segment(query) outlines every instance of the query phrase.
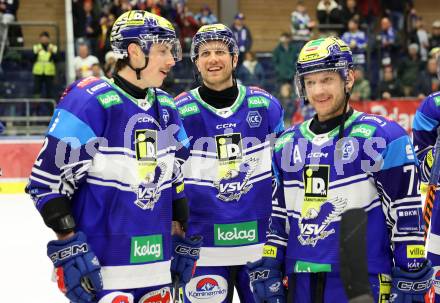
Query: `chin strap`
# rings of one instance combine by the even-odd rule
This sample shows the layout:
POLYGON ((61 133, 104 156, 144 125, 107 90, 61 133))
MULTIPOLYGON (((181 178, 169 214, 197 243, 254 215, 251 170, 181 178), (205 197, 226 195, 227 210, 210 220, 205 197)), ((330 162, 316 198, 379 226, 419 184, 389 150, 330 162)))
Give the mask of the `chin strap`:
POLYGON ((145 69, 147 67, 149 60, 149 58, 147 57, 145 57, 145 65, 141 68, 135 68, 131 65, 129 59, 128 61, 128 65, 134 72, 135 70, 137 80, 140 80, 141 78, 141 74, 140 76, 141 71, 145 69))
POLYGON ((350 94, 349 92, 345 92, 345 100, 344 104, 343 113, 341 119, 341 121, 339 127, 339 131, 338 140, 342 139, 343 138, 344 126, 346 119, 348 103, 350 98, 350 94))

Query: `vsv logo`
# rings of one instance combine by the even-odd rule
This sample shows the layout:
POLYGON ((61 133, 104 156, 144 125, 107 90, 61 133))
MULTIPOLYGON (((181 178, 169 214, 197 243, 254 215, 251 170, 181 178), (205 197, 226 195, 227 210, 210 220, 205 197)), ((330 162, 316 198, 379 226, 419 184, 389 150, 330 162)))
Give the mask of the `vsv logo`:
POLYGON ((303 225, 300 227, 301 233, 301 234, 308 235, 318 235, 327 227, 317 224, 306 224, 308 225, 303 225))
POLYGON ((237 191, 241 191, 244 187, 245 185, 239 182, 230 182, 232 183, 220 184, 219 183, 220 191, 220 192, 231 193, 237 191))

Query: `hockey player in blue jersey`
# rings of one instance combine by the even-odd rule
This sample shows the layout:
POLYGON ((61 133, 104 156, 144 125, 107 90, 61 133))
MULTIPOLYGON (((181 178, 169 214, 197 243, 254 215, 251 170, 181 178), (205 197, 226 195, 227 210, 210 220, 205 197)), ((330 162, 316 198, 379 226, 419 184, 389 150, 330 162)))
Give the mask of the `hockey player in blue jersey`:
MULTIPOLYGON (((434 146, 437 139, 437 130, 440 125, 440 92, 435 92, 425 98, 419 107, 414 118, 413 127, 413 139, 420 165, 422 178, 422 182, 428 182, 430 177, 431 170, 434 160, 435 153, 439 151, 434 150, 434 146)), ((440 200, 440 195, 437 189, 435 196, 431 219, 431 228, 427 243, 428 258, 432 262, 434 270, 434 277, 433 275, 435 290, 435 302, 440 302, 440 210, 439 206, 440 200)), ((440 53, 437 54, 437 75, 440 80, 440 53)))
POLYGON ((54 114, 41 150, 33 167, 27 190, 47 225, 54 230, 59 239, 48 242, 47 252, 54 265, 59 288, 71 302, 128 303, 171 302, 171 270, 184 283, 189 281, 198 255, 201 238, 184 239, 181 226, 186 226, 188 210, 178 161, 187 158, 187 136, 171 96, 158 88, 181 55, 181 49, 173 27, 166 19, 144 11, 130 11, 121 15, 112 27, 111 45, 118 58, 113 79, 89 77, 75 82, 66 89, 54 114), (175 234, 172 238, 172 222, 175 234))
POLYGON ((242 303, 254 302, 244 265, 249 261, 255 261, 261 257, 263 244, 266 238, 266 230, 271 208, 271 138, 283 130, 283 111, 278 101, 270 94, 258 87, 247 87, 237 84, 234 74, 238 58, 238 47, 231 30, 223 24, 202 26, 193 38, 191 49, 191 58, 195 65, 201 86, 181 94, 175 100, 190 140, 190 157, 183 167, 185 182, 185 192, 190 204, 189 234, 203 234, 204 241, 194 278, 185 286, 185 302, 231 302, 235 287, 242 303))
MULTIPOLYGON (((306 302, 342 303, 348 301, 340 276, 339 243, 340 216, 346 209, 363 208, 368 215, 367 234, 367 255, 368 273, 371 288, 375 302, 423 302, 423 297, 430 288, 432 271, 430 264, 424 257, 423 234, 421 228, 421 203, 417 162, 410 139, 404 130, 396 123, 382 117, 355 111, 349 107, 348 102, 354 80, 352 68, 352 56, 349 47, 339 38, 330 37, 309 41, 301 50, 297 64, 297 83, 300 96, 313 106, 317 114, 311 119, 290 128, 281 135, 274 148, 274 168, 277 181, 274 190, 273 208, 269 226, 269 232, 262 259, 249 265, 249 269, 255 296, 258 302, 306 302), (287 297, 280 286, 283 275, 288 276, 288 290, 287 297)), ((355 247, 351 253, 356 253, 355 247)))

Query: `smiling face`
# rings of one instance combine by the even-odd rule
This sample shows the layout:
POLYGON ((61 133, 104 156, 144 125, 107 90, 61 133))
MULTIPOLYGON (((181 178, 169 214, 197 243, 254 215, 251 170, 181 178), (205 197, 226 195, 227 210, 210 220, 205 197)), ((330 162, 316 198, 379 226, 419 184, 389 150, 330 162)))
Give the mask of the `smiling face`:
POLYGON ((219 41, 210 41, 200 46, 197 59, 195 63, 205 85, 211 89, 219 91, 230 87, 233 85, 232 72, 236 65, 238 58, 236 55, 232 56, 229 52, 227 45, 219 41))
MULTIPOLYGON (((150 49, 148 56, 148 64, 146 68, 141 71, 141 81, 143 82, 136 85, 143 88, 150 87, 160 87, 167 75, 175 64, 175 61, 171 52, 171 47, 167 44, 153 44, 150 49)), ((145 64, 145 55, 137 44, 131 44, 129 47, 130 57, 131 63, 134 68, 142 68, 145 64)))
POLYGON ((352 70, 348 70, 347 80, 346 84, 339 73, 335 71, 323 71, 304 75, 304 84, 308 100, 315 110, 318 116, 318 120, 322 122, 330 119, 342 114, 345 100, 344 88, 345 84, 349 92, 354 82, 354 75, 352 70))

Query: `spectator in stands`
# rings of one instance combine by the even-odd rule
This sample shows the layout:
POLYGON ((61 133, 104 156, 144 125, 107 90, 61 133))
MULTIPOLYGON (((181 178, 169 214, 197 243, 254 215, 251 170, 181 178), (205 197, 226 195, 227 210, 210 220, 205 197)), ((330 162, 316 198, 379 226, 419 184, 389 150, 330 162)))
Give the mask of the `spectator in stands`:
POLYGON ((297 110, 298 104, 297 100, 292 84, 288 83, 285 83, 280 86, 278 94, 276 96, 277 98, 280 102, 284 110, 284 123, 286 128, 290 126, 293 116, 297 110))
POLYGON ((99 19, 97 15, 93 12, 93 0, 79 0, 74 2, 72 7, 73 13, 74 32, 74 36, 76 40, 76 44, 77 52, 79 52, 78 48, 80 43, 87 43, 92 54, 98 54, 98 49, 97 45, 100 32, 100 28, 99 19))
POLYGON ((362 24, 365 23, 368 27, 370 32, 372 32, 377 24, 378 16, 381 16, 382 12, 381 4, 382 0, 357 0, 357 6, 359 10, 362 24))
POLYGON ((426 69, 422 74, 418 76, 419 80, 416 87, 415 91, 415 95, 419 98, 424 98, 433 92, 440 90, 440 85, 439 80, 437 76, 437 63, 435 57, 430 57, 427 62, 426 69))
POLYGON ((19 4, 19 0, 0 0, 0 23, 8 23, 12 22, 16 20, 16 15, 18 8, 19 4))
POLYGON ((398 66, 397 71, 398 77, 402 84, 405 96, 410 96, 414 92, 415 86, 418 80, 423 64, 420 59, 419 52, 419 47, 417 43, 413 43, 408 46, 407 54, 401 61, 398 66))
POLYGON ((88 77, 92 75, 92 65, 96 63, 100 64, 99 63, 99 60, 94 56, 89 54, 89 48, 87 44, 84 43, 79 45, 78 50, 78 56, 75 57, 73 62, 76 74, 77 79, 88 77))
POLYGON ((364 70, 362 67, 358 67, 354 69, 354 73, 355 81, 352 89, 351 96, 351 100, 358 101, 362 101, 369 100, 371 97, 371 89, 369 81, 364 77, 364 70))
POLYGON ((413 43, 417 43, 419 47, 419 52, 421 60, 421 61, 426 62, 428 58, 429 44, 429 36, 427 32, 424 28, 424 23, 422 17, 418 17, 415 24, 415 28, 410 34, 410 42, 413 43))
POLYGON ((258 61, 254 52, 250 51, 245 53, 245 58, 242 64, 237 71, 237 78, 241 81, 243 85, 248 86, 253 86, 264 87, 264 83, 265 75, 264 70, 262 66, 258 61))
POLYGON ((365 67, 366 61, 366 56, 367 38, 365 32, 359 29, 359 23, 357 19, 353 17, 348 23, 348 31, 343 34, 342 39, 345 42, 349 45, 352 51, 353 57, 353 63, 356 65, 360 65, 365 67))
POLYGON ((234 35, 238 45, 239 49, 239 55, 238 60, 237 67, 239 67, 243 61, 244 57, 244 54, 250 50, 252 46, 252 36, 250 31, 248 27, 244 24, 245 17, 243 13, 238 13, 235 17, 231 29, 234 35))
POLYGON ((344 26, 344 30, 346 31, 350 30, 348 28, 348 22, 353 19, 355 19, 360 25, 360 14, 357 5, 356 0, 346 0, 342 6, 341 11, 341 22, 344 26))
POLYGON ((316 13, 317 11, 317 18, 319 22, 319 30, 322 32, 338 33, 342 31, 341 9, 338 3, 334 0, 320 0, 317 6, 316 13))
POLYGON ((291 17, 291 29, 293 44, 296 44, 296 48, 301 49, 304 44, 311 39, 312 31, 316 25, 314 21, 312 21, 306 10, 306 6, 302 0, 298 0, 296 7, 296 9, 292 12, 291 17))
POLYGON ((209 6, 205 4, 202 8, 201 7, 200 13, 196 14, 195 17, 196 21, 200 24, 198 25, 201 26, 209 24, 213 24, 218 23, 218 19, 217 18, 212 12, 209 6))
POLYGON ((101 66, 99 63, 94 63, 91 68, 92 76, 95 77, 99 78, 104 76, 101 66))
POLYGON ((58 51, 57 50, 57 46, 51 43, 50 42, 50 36, 48 32, 44 31, 39 36, 39 43, 33 46, 34 62, 33 66, 32 73, 34 77, 34 96, 37 98, 54 98, 53 89, 53 84, 56 72, 56 64, 58 51))
POLYGON ((183 52, 187 53, 190 49, 192 38, 198 30, 199 26, 192 13, 186 5, 185 3, 180 2, 177 6, 176 24, 178 25, 180 42, 182 46, 183 52))
POLYGON ((430 41, 430 50, 434 49, 432 48, 440 47, 440 18, 439 20, 435 20, 432 24, 432 31, 430 41))
POLYGON ((387 65, 395 61, 399 48, 397 33, 393 27, 388 17, 382 17, 380 25, 381 29, 379 34, 377 38, 379 42, 381 54, 381 60, 383 65, 387 65))
POLYGON ((103 15, 100 20, 100 35, 98 39, 98 57, 100 62, 104 62, 104 57, 107 52, 111 51, 110 40, 111 27, 115 20, 115 16, 112 14, 106 14, 108 15, 103 15))
POLYGON ((398 31, 402 31, 404 28, 404 18, 405 12, 408 7, 413 1, 414 0, 388 0, 386 1, 382 1, 383 8, 385 12, 385 14, 389 17, 394 28, 398 31))
POLYGON ((405 94, 403 94, 403 89, 401 85, 399 80, 395 77, 394 73, 393 68, 391 65, 387 65, 383 67, 383 78, 381 82, 379 84, 379 93, 381 98, 384 99, 388 99, 392 98, 401 97, 405 94))
POLYGON ((105 56, 105 62, 104 69, 104 73, 107 78, 112 78, 114 73, 115 68, 117 59, 116 56, 113 51, 108 51, 105 56))
MULTIPOLYGON (((0 23, 8 23, 12 22, 17 21, 17 13, 19 6, 19 0, 0 0, 0 23)), ((24 42, 22 30, 20 25, 9 25, 8 32, 8 36, 9 46, 23 46, 24 42)))
POLYGON ((131 4, 129 0, 114 0, 114 2, 111 12, 114 16, 118 17, 124 13, 125 12, 134 9, 134 5, 131 4))
POLYGON ((275 48, 272 53, 272 58, 274 67, 276 74, 276 78, 278 86, 280 86, 284 83, 293 83, 294 78, 296 71, 296 63, 300 49, 297 45, 291 42, 290 35, 287 33, 282 33, 279 39, 279 43, 275 48))

